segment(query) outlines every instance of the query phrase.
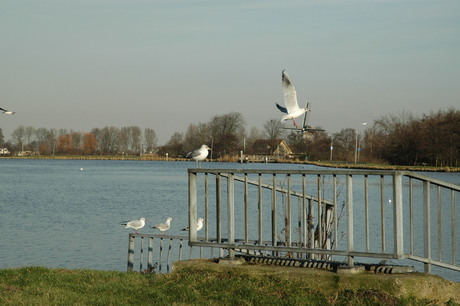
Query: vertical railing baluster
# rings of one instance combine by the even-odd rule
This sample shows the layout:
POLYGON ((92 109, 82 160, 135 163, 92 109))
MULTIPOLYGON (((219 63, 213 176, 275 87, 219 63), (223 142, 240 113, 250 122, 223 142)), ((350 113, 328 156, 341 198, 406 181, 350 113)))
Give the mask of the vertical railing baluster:
MULTIPOLYGON (((346 177, 347 199, 347 213, 348 217, 347 232, 347 251, 351 253, 354 249, 354 245, 353 228, 354 225, 353 220, 353 188, 352 175, 348 174, 346 177)), ((354 260, 353 256, 349 255, 348 258, 348 266, 354 266, 354 260)))
POLYGON ((148 254, 148 263, 147 268, 150 269, 153 267, 153 245, 154 239, 153 237, 149 237, 148 254))
POLYGON ((260 172, 258 175, 258 230, 259 244, 262 245, 263 239, 263 221, 262 202, 262 175, 260 172))
POLYGON ((132 272, 133 270, 134 264, 135 242, 136 237, 131 234, 129 234, 128 256, 127 266, 127 270, 128 272, 132 272))
POLYGON ((247 243, 248 243, 249 229, 248 224, 249 224, 248 205, 249 207, 248 201, 249 203, 248 194, 248 175, 246 172, 244 175, 244 223, 245 221, 244 230, 244 242, 247 243))
POLYGON ((291 223, 291 178, 290 174, 287 174, 287 197, 285 217, 285 228, 286 240, 286 244, 289 248, 291 245, 292 238, 291 235, 292 230, 291 223))
POLYGON ((140 248, 140 256, 139 271, 142 271, 143 269, 143 263, 144 247, 144 237, 140 237, 141 241, 140 248))
POLYGON ((160 238, 159 256, 159 271, 163 270, 162 269, 162 265, 163 251, 163 238, 160 238))
POLYGON ((337 178, 335 173, 333 176, 333 201, 334 209, 333 207, 334 221, 334 249, 337 249, 338 239, 338 229, 337 202, 337 178))
POLYGON ((196 228, 197 220, 197 175, 196 173, 189 172, 189 241, 192 242, 196 242, 197 240, 197 232, 196 228))
POLYGON ((205 220, 205 225, 204 223, 205 229, 205 241, 208 242, 209 240, 209 225, 208 227, 209 221, 209 196, 208 177, 208 173, 205 173, 204 184, 205 184, 204 188, 205 196, 205 220))
MULTIPOLYGON (((216 177, 216 235, 217 243, 221 243, 222 241, 222 234, 221 213, 221 174, 217 172, 216 177)), ((223 257, 223 249, 219 247, 219 257, 223 257)))
POLYGON ((413 210, 413 182, 412 178, 409 178, 409 224, 410 250, 410 254, 413 255, 414 253, 414 232, 413 223, 414 219, 413 210))
MULTIPOLYGON (((431 260, 431 224, 430 191, 431 186, 429 181, 423 181, 423 192, 424 214, 424 255, 425 259, 431 260)), ((431 273, 431 263, 425 263, 424 266, 425 273, 431 273)))
POLYGON ((323 248, 322 242, 323 232, 322 207, 321 190, 322 192, 321 183, 321 175, 317 175, 317 193, 318 203, 317 214, 318 242, 318 248, 323 248))
POLYGON ((309 241, 308 242, 308 246, 311 248, 315 248, 315 242, 314 238, 315 234, 314 223, 314 218, 313 214, 314 214, 313 204, 313 200, 311 199, 312 198, 308 199, 308 216, 307 221, 308 225, 308 237, 309 241))
POLYGON ((170 270, 170 256, 171 252, 172 244, 173 239, 171 238, 169 242, 168 250, 167 255, 167 272, 171 271, 170 270))
POLYGON ((380 190, 381 218, 381 248, 383 253, 385 253, 386 246, 385 229, 385 209, 384 190, 384 177, 382 174, 380 177, 380 190))
MULTIPOLYGON (((230 244, 234 244, 235 240, 235 233, 234 210, 234 174, 229 172, 228 176, 227 189, 227 214, 228 222, 227 220, 228 228, 228 243, 230 244)), ((230 259, 234 259, 235 255, 235 250, 231 248, 229 248, 228 253, 230 259)))
POLYGON ((454 190, 451 190, 451 209, 452 237, 452 264, 456 266, 456 227, 455 208, 455 195, 454 190))
POLYGON ((276 240, 277 227, 276 220, 277 220, 276 213, 276 175, 274 172, 273 177, 272 197, 271 220, 272 224, 272 231, 271 236, 272 242, 272 246, 276 246, 277 245, 276 240))
POLYGON ((307 233, 308 225, 307 220, 306 201, 306 178, 305 174, 302 174, 302 221, 303 227, 302 225, 303 241, 303 247, 307 247, 307 240, 308 238, 307 233))
POLYGON ((370 250, 369 243, 369 216, 368 189, 368 175, 364 175, 364 195, 365 215, 365 221, 364 219, 365 224, 365 228, 366 246, 366 251, 368 251, 370 250))
MULTIPOLYGON (((297 198, 297 221, 296 230, 298 235, 297 236, 297 247, 301 247, 303 246, 302 237, 302 231, 303 225, 302 227, 303 217, 303 205, 303 198, 299 197, 295 197, 297 198)), ((302 257, 302 253, 298 253, 298 258, 300 258, 302 257)))
POLYGON ((402 176, 399 172, 393 175, 393 197, 394 201, 393 208, 394 232, 394 253, 398 258, 402 258, 404 254, 403 233, 403 225, 402 192, 402 176))
POLYGON ((442 207, 441 200, 441 186, 437 185, 437 218, 438 240, 438 260, 442 262, 442 218, 441 205, 442 207))

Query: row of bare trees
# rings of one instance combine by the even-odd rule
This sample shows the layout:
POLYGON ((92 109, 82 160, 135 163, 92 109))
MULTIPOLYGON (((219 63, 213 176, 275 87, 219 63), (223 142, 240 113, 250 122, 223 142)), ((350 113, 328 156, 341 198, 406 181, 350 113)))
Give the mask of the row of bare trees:
MULTIPOLYGON (((235 112, 213 116, 209 122, 189 125, 185 133, 175 132, 164 146, 158 147, 156 134, 153 129, 148 128, 143 131, 138 127, 132 126, 119 128, 115 127, 94 128, 88 133, 51 129, 27 127, 22 126, 13 131, 11 142, 7 143, 8 147, 14 151, 22 151, 26 150, 37 151, 42 154, 122 154, 157 153, 161 155, 168 153, 170 157, 181 157, 191 150, 205 144, 213 148, 212 153, 213 158, 236 155, 242 150, 247 154, 258 153, 253 151, 252 145, 256 139, 285 139, 293 152, 297 153, 298 158, 312 160, 329 160, 351 162, 373 162, 406 165, 458 166, 460 158, 460 111, 452 108, 418 118, 407 112, 397 115, 386 115, 377 120, 365 130, 359 131, 355 129, 346 128, 337 133, 331 134, 324 131, 305 133, 283 129, 284 125, 277 119, 270 119, 264 124, 263 131, 253 127, 247 133, 245 119, 241 113, 235 112)), ((4 139, 0 129, 0 144, 4 139)))
POLYGON ((69 131, 65 129, 52 129, 40 128, 36 129, 30 126, 20 126, 13 131, 11 135, 12 139, 8 145, 12 151, 30 151, 37 152, 43 155, 56 154, 138 154, 142 151, 144 153, 153 151, 157 146, 157 137, 154 129, 146 128, 143 133, 139 127, 135 126, 131 126, 119 128, 115 127, 94 128, 89 132, 69 131))

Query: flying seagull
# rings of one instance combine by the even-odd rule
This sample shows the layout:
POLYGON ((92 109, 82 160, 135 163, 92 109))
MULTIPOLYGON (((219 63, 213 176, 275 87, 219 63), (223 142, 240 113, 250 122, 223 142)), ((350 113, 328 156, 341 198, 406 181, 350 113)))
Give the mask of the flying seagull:
POLYGON ((162 232, 168 230, 170 227, 170 222, 174 219, 170 217, 168 217, 164 223, 157 224, 152 227, 153 228, 155 228, 161 231, 162 232))
POLYGON ((188 158, 196 161, 198 168, 198 163, 199 161, 203 161, 208 155, 208 151, 211 150, 207 145, 203 144, 199 149, 196 149, 188 153, 187 152, 186 158, 188 158))
POLYGON ((296 92, 293 84, 285 70, 282 70, 282 87, 284 95, 284 100, 286 107, 284 107, 276 103, 277 108, 282 112, 286 114, 281 119, 282 122, 291 119, 297 129, 297 125, 294 119, 302 115, 306 112, 309 111, 308 107, 303 108, 299 108, 296 92))
MULTIPOLYGON (((203 228, 203 224, 204 220, 203 218, 199 218, 197 222, 197 231, 201 230, 203 228)), ((182 229, 180 230, 182 231, 189 231, 189 227, 187 227, 182 229)))
POLYGON ((140 220, 133 220, 128 222, 122 223, 121 224, 121 225, 125 225, 125 228, 133 228, 135 233, 137 233, 139 232, 137 231, 145 226, 145 221, 148 219, 142 218, 138 219, 140 220))
POLYGON ((0 108, 0 112, 1 110, 4 114, 11 115, 15 114, 15 112, 13 111, 9 111, 2 108, 0 108))

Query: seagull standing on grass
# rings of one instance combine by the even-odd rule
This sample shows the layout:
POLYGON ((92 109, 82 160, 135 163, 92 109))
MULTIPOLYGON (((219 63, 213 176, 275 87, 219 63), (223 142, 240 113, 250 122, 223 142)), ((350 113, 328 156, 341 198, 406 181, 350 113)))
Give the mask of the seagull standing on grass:
POLYGON ((145 221, 148 219, 142 218, 138 219, 140 220, 133 220, 128 222, 122 223, 121 224, 121 225, 125 225, 125 228, 133 228, 135 233, 137 233, 139 232, 137 231, 145 226, 145 221))
POLYGON ((155 228, 161 231, 161 232, 166 231, 170 228, 170 222, 174 219, 170 217, 168 217, 164 223, 157 224, 152 227, 153 228, 155 228))
MULTIPOLYGON (((204 220, 203 218, 199 218, 197 222, 197 231, 201 230, 203 228, 203 224, 204 220)), ((185 227, 187 228, 184 228, 180 231, 189 231, 189 227, 185 227)))
POLYGON ((188 158, 196 161, 197 169, 198 167, 198 163, 199 161, 203 161, 208 155, 208 151, 211 150, 207 145, 203 144, 199 149, 196 149, 188 153, 187 152, 186 158, 188 158))
POLYGON ((11 115, 15 114, 15 112, 13 111, 9 111, 2 108, 0 108, 0 112, 1 110, 4 114, 11 115))
POLYGON ((286 107, 284 107, 276 103, 277 108, 282 112, 286 114, 281 119, 282 122, 291 119, 297 129, 297 125, 294 119, 302 115, 309 110, 307 107, 303 108, 299 108, 295 87, 284 69, 282 72, 282 87, 284 95, 284 100, 286 107))

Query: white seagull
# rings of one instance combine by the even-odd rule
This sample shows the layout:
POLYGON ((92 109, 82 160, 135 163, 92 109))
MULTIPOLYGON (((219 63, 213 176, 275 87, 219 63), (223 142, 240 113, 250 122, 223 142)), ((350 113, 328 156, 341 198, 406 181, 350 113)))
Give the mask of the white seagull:
MULTIPOLYGON (((203 224, 204 220, 203 218, 199 218, 197 222, 197 231, 201 230, 203 228, 203 224)), ((185 227, 187 228, 184 228, 180 231, 189 231, 189 227, 185 227)))
POLYGON ((276 103, 277 108, 282 112, 286 114, 281 119, 282 122, 287 120, 292 119, 295 127, 298 127, 294 119, 302 115, 309 110, 307 107, 303 108, 299 108, 295 88, 286 71, 284 69, 282 72, 282 87, 284 95, 284 100, 286 107, 284 107, 276 103))
POLYGON ((164 223, 157 224, 152 227, 153 228, 155 228, 161 231, 161 232, 166 231, 170 228, 170 222, 174 219, 170 217, 168 217, 164 223))
POLYGON ((142 218, 138 219, 140 220, 133 220, 128 222, 122 223, 121 224, 121 225, 125 225, 125 228, 133 228, 135 233, 137 233, 139 232, 137 231, 145 226, 145 221, 148 219, 142 218))
POLYGON ((1 110, 4 114, 11 115, 15 114, 15 112, 13 111, 9 111, 2 108, 0 108, 0 112, 1 110))
POLYGON ((208 155, 208 151, 211 150, 207 145, 203 144, 199 149, 196 149, 188 153, 187 152, 186 158, 188 158, 196 161, 198 168, 198 163, 199 161, 203 161, 208 155))

